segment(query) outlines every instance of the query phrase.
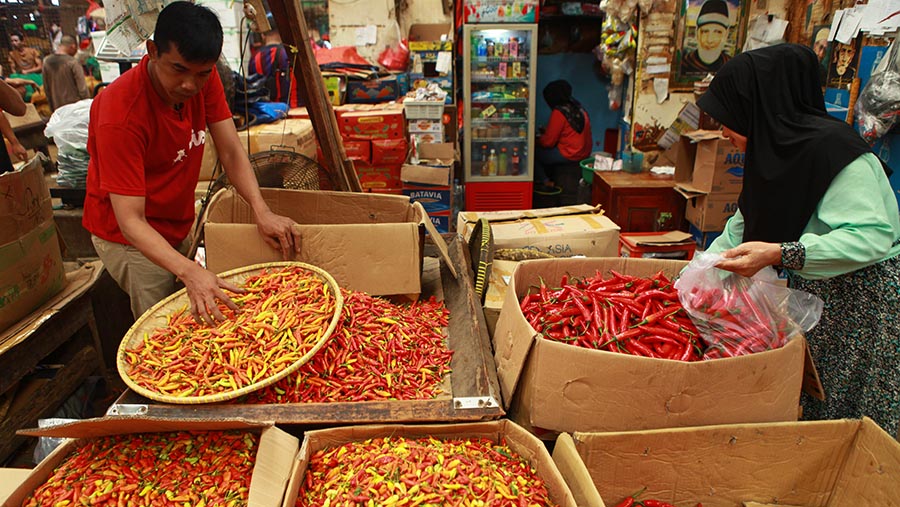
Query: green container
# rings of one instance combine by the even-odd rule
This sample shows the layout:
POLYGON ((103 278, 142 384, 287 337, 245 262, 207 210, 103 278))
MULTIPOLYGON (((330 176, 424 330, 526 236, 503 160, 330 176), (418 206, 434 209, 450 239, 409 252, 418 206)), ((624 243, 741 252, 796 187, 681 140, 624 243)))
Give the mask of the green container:
POLYGON ((580 163, 582 174, 582 178, 587 184, 592 184, 594 175, 593 165, 594 161, 593 157, 582 160, 580 163))

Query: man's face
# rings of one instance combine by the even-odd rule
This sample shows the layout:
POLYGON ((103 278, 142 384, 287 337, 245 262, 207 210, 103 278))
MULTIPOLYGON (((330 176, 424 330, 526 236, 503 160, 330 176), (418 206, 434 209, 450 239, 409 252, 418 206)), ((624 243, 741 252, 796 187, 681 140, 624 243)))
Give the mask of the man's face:
POLYGON ((840 44, 839 42, 837 52, 837 65, 840 67, 846 67, 850 65, 855 54, 855 49, 852 45, 840 44))
POLYGON ((719 24, 709 23, 698 28, 698 42, 701 49, 708 51, 719 49, 724 45, 727 33, 727 29, 719 24))
POLYGON ((22 46, 22 41, 18 35, 13 35, 11 36, 10 37, 10 42, 12 46, 13 49, 18 49, 22 46))
POLYGON ((824 59, 827 46, 827 40, 820 40, 815 42, 813 49, 817 57, 820 62, 824 59))
POLYGON ((200 63, 190 62, 184 59, 174 44, 170 44, 168 51, 160 54, 155 43, 151 40, 147 44, 149 54, 151 62, 150 71, 151 77, 155 82, 158 91, 165 102, 172 105, 182 103, 199 93, 210 77, 215 66, 215 61, 200 63))

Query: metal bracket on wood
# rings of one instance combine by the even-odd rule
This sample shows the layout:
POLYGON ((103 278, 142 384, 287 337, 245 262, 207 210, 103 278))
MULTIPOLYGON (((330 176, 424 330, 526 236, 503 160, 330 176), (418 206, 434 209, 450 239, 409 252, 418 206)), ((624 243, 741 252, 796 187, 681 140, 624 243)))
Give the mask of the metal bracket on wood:
POLYGON ((484 397, 460 397, 452 399, 454 408, 459 410, 468 409, 498 408, 499 404, 495 398, 491 396, 484 397))
POLYGON ((113 404, 107 411, 106 416, 128 416, 145 415, 148 411, 148 406, 145 404, 113 404))

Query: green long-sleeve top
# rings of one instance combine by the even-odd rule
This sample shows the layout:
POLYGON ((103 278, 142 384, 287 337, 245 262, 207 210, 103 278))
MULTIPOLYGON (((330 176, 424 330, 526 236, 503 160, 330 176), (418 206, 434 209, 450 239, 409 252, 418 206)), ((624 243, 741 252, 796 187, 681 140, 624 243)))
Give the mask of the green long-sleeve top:
MULTIPOLYGON (((893 245, 900 236, 900 214, 896 198, 879 159, 872 154, 864 154, 849 164, 835 177, 818 205, 799 239, 805 250, 805 263, 803 268, 793 272, 807 279, 825 279, 854 271, 900 254, 900 245, 893 245)), ((707 251, 717 253, 735 247, 742 242, 744 223, 742 214, 739 209, 728 221, 723 232, 710 246, 707 251)))

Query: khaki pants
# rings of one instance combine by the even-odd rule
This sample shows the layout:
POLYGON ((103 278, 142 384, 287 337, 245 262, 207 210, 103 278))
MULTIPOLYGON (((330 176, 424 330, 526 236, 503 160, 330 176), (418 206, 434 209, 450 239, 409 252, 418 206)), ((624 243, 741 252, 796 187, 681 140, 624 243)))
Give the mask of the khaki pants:
MULTIPOLYGON (((91 235, 92 242, 105 268, 122 289, 129 295, 131 309, 136 320, 153 305, 175 292, 176 288, 176 280, 173 274, 149 260, 135 247, 105 240, 93 235, 91 235)), ((186 239, 178 248, 181 253, 186 253, 189 247, 189 243, 186 239)))

